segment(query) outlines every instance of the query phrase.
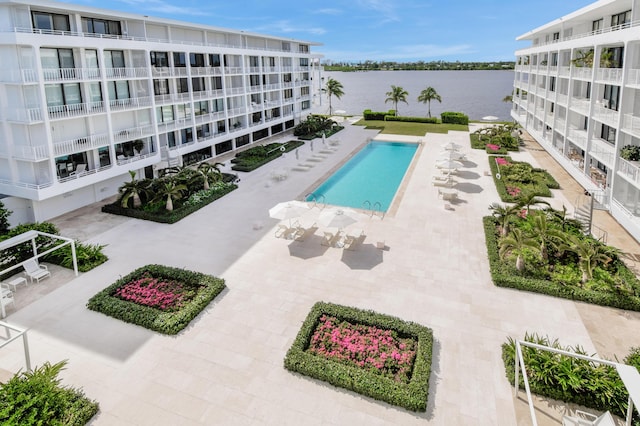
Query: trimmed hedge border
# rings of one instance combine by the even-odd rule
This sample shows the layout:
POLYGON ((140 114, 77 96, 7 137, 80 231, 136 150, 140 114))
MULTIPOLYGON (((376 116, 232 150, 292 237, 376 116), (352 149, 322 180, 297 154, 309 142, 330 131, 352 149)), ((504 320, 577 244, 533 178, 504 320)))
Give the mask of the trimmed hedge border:
POLYGON ((487 250, 491 276, 494 284, 499 287, 503 287, 543 294, 556 297, 599 305, 634 311, 640 311, 640 298, 631 296, 612 293, 598 292, 577 287, 559 285, 547 280, 527 278, 510 273, 505 267, 499 256, 498 237, 496 232, 497 222, 493 216, 485 216, 483 220, 487 250))
POLYGON ((172 335, 176 334, 186 327, 226 286, 223 279, 197 272, 160 265, 147 265, 135 270, 117 281, 95 295, 88 301, 87 308, 126 322, 138 325, 156 332, 172 335), (155 308, 140 305, 130 301, 126 301, 114 296, 115 292, 118 288, 143 275, 147 273, 154 277, 160 277, 178 281, 193 286, 202 286, 196 296, 179 310, 174 312, 164 312, 155 308))
POLYGON ((411 322, 404 321, 398 318, 366 310, 323 302, 318 302, 312 307, 284 361, 284 368, 360 394, 414 411, 426 411, 432 358, 433 336, 430 328, 411 322), (411 380, 405 384, 363 369, 338 363, 307 352, 311 338, 323 314, 331 315, 345 321, 394 331, 417 340, 417 350, 411 380))
POLYGON ((298 139, 309 141, 317 138, 321 138, 323 133, 325 134, 325 138, 329 137, 340 131, 344 129, 344 126, 339 125, 335 125, 329 130, 327 130, 306 135, 302 135, 298 136, 298 139))
MULTIPOLYGON (((497 179, 496 175, 499 171, 496 161, 496 157, 501 157, 511 163, 525 163, 512 161, 511 157, 502 155, 491 155, 487 157, 496 189, 500 197, 503 202, 509 202, 513 203, 518 202, 518 196, 513 196, 508 193, 503 179, 497 179)), ((536 196, 545 197, 551 197, 553 196, 550 189, 559 189, 560 185, 546 169, 532 168, 532 172, 541 174, 545 177, 543 185, 536 185, 534 192, 536 196)))
POLYGON ((400 116, 394 116, 388 115, 384 117, 385 122, 386 121, 409 122, 425 123, 434 124, 438 124, 440 120, 436 117, 422 117, 400 116))
POLYGON ((363 118, 365 121, 370 120, 377 120, 384 121, 386 116, 395 116, 396 112, 396 111, 392 109, 386 112, 378 112, 372 111, 369 109, 367 109, 363 111, 363 118))
POLYGON ((442 123, 468 125, 469 121, 469 117, 463 113, 459 112, 442 112, 441 117, 442 123))
MULTIPOLYGON (((250 172, 278 158, 283 155, 283 153, 289 152, 305 144, 303 141, 293 140, 282 144, 274 144, 274 150, 273 154, 267 157, 262 161, 249 163, 245 164, 241 164, 241 157, 236 157, 230 161, 235 164, 231 168, 232 170, 246 172, 250 172), (277 148, 282 146, 286 149, 282 151, 277 148)), ((251 150, 251 148, 248 150, 242 152, 247 152, 251 150)))
POLYGON ((209 197, 205 199, 199 204, 180 207, 167 214, 160 214, 139 209, 125 208, 117 201, 115 203, 104 205, 101 210, 102 212, 120 215, 145 220, 154 221, 154 222, 171 224, 176 222, 200 209, 238 188, 237 184, 229 184, 225 189, 215 192, 209 197))

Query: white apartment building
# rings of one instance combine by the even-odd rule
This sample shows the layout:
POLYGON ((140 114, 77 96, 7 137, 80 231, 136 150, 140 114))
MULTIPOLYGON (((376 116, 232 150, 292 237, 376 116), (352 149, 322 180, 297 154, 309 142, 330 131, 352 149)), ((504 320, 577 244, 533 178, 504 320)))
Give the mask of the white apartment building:
POLYGON ((314 43, 57 2, 41 1, 0 0, 0 195, 10 196, 9 206, 17 217, 32 221, 42 221, 114 195, 123 181, 129 180, 129 170, 137 171, 137 177, 154 177, 159 169, 178 164, 190 164, 231 152, 292 128, 310 111, 314 101, 320 102, 320 78, 319 55, 310 52, 314 43))
POLYGON ((622 158, 621 151, 624 146, 640 146, 640 0, 601 0, 522 35, 516 40, 528 40, 532 45, 516 52, 516 62, 512 116, 585 188, 593 193, 601 208, 606 209, 640 242, 640 162, 622 158))

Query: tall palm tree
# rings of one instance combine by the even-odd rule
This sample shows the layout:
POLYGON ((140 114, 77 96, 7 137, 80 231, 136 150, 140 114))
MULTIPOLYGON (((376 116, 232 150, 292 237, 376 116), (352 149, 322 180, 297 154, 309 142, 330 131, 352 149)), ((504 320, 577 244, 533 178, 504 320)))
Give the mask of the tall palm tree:
POLYGON ((431 117, 430 102, 433 100, 437 101, 441 103, 442 99, 440 95, 436 92, 436 90, 430 86, 423 90, 422 90, 420 94, 417 99, 420 102, 428 104, 428 117, 431 117))
POLYGON ((556 242, 559 242, 563 240, 565 234, 561 231, 555 228, 554 227, 553 222, 547 220, 546 213, 539 213, 541 214, 536 214, 533 220, 533 237, 539 240, 540 242, 539 250, 542 258, 545 262, 548 260, 548 246, 556 247, 556 242))
POLYGON ((209 180, 211 179, 215 182, 221 179, 222 175, 218 167, 223 163, 216 163, 213 165, 204 161, 203 163, 199 164, 197 168, 197 172, 203 177, 203 190, 210 190, 209 180))
POLYGON ((129 171, 131 181, 125 183, 118 189, 121 194, 121 205, 123 208, 127 208, 131 199, 133 202, 133 208, 138 208, 142 205, 140 195, 146 194, 148 186, 148 182, 144 180, 135 180, 136 172, 134 171, 129 171))
POLYGON ((339 99, 344 95, 343 86, 340 82, 332 78, 329 78, 325 86, 322 90, 322 92, 327 94, 329 99, 329 115, 333 114, 332 113, 332 103, 331 105, 332 95, 339 99))
POLYGON ((578 265, 582 273, 581 283, 583 284, 592 279, 595 268, 600 264, 608 264, 613 259, 609 255, 609 251, 606 245, 587 239, 580 239, 571 235, 565 234, 566 238, 567 244, 564 248, 576 254, 579 258, 578 265))
POLYGON ((158 192, 156 197, 159 199, 166 197, 166 205, 165 207, 167 211, 173 211, 173 201, 182 198, 183 192, 187 190, 187 186, 183 184, 177 184, 173 181, 165 182, 158 192))
POLYGON ((489 208, 492 212, 492 215, 497 219, 500 230, 503 237, 507 236, 509 232, 509 225, 511 218, 515 217, 518 212, 520 208, 516 205, 501 205, 497 203, 493 203, 489 208))
POLYGON ((516 267, 517 271, 522 272, 524 269, 524 260, 523 253, 526 248, 530 248, 538 250, 538 243, 519 229, 517 228, 512 230, 508 236, 499 241, 499 254, 502 259, 506 258, 511 254, 516 254, 516 267))
POLYGON ((408 96, 408 92, 401 87, 392 85, 390 91, 386 93, 387 98, 385 99, 385 103, 389 102, 393 102, 396 116, 398 116, 398 102, 403 102, 408 104, 406 97, 408 96))

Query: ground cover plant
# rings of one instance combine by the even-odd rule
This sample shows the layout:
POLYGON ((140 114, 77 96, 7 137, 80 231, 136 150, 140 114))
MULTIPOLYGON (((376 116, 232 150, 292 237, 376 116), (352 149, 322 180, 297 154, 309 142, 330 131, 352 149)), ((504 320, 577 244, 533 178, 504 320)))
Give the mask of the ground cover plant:
POLYGON ((381 134, 393 134, 415 136, 423 136, 427 133, 441 133, 445 134, 450 131, 468 131, 468 125, 452 124, 439 124, 396 121, 372 120, 360 120, 354 125, 359 125, 366 126, 367 129, 372 129, 381 130, 381 134))
POLYGON ((297 125, 294 129, 293 134, 303 140, 310 140, 316 138, 322 137, 323 132, 326 137, 330 136, 343 129, 344 127, 337 124, 335 121, 328 117, 323 115, 310 114, 306 119, 297 125))
MULTIPOLYGON (((531 391, 536 394, 569 403, 573 403, 600 411, 609 411, 624 418, 628 407, 628 393, 616 370, 612 367, 524 346, 520 346, 527 370, 527 374, 531 391)), ((508 338, 507 342, 502 345, 502 355, 507 379, 512 386, 515 382, 515 342, 512 338, 508 338)), ((526 334, 524 340, 533 343, 584 355, 588 355, 581 346, 562 346, 558 340, 536 335, 526 334)), ((630 354, 624 358, 623 363, 640 368, 640 348, 631 348, 630 354)), ((524 381, 520 373, 519 387, 524 390, 524 381)))
POLYGON ((218 168, 219 164, 201 163, 197 168, 183 167, 174 167, 165 169, 161 176, 154 179, 136 179, 136 172, 130 171, 131 180, 122 185, 119 189, 120 196, 116 202, 102 206, 102 211, 115 214, 163 223, 174 223, 236 189, 237 176, 221 173, 218 168))
POLYGON ((97 402, 87 399, 82 390, 63 386, 57 376, 66 364, 66 360, 53 365, 46 363, 30 372, 22 372, 15 375, 8 381, 0 385, 0 424, 8 426, 55 425, 66 426, 78 426, 87 424, 98 411, 99 407, 97 402))
POLYGON ((86 306, 90 309, 164 334, 176 334, 188 325, 225 287, 224 280, 209 275, 177 268, 158 265, 146 265, 120 279, 91 298, 86 306))
POLYGON ((302 146, 305 142, 292 140, 285 143, 272 143, 253 147, 236 154, 236 157, 231 160, 233 170, 247 172, 254 170, 280 157, 285 153, 302 146))
POLYGON ((492 279, 495 285, 545 294, 605 306, 640 311, 640 282, 621 260, 618 250, 605 244, 589 235, 585 235, 579 222, 566 216, 566 211, 529 209, 522 205, 515 206, 494 204, 491 208, 493 215, 484 218, 485 235, 492 279))
POLYGON ((517 202, 522 198, 534 196, 549 197, 553 196, 550 189, 560 189, 559 183, 544 169, 535 168, 528 163, 513 161, 509 156, 488 156, 489 164, 496 188, 503 202, 517 202))
POLYGON ((508 124, 498 124, 480 129, 470 134, 470 141, 472 149, 484 149, 490 154, 507 154, 507 151, 519 151, 520 142, 521 142, 519 134, 517 133, 518 125, 512 123, 508 124))
POLYGON ((284 361, 285 368, 379 400, 414 411, 426 411, 431 363, 433 338, 431 329, 393 317, 369 311, 322 302, 318 302, 311 309, 284 361))

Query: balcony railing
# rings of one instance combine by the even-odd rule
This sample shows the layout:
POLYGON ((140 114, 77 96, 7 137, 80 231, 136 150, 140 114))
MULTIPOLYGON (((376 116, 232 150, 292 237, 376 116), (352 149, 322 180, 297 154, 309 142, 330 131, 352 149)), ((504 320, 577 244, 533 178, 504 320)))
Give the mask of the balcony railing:
POLYGON ((106 78, 110 79, 125 78, 147 78, 149 75, 148 69, 143 67, 126 67, 122 68, 105 68, 105 74, 106 78))
POLYGON ((555 123, 555 125, 554 130, 558 131, 560 134, 564 135, 565 133, 566 120, 562 118, 558 117, 557 116, 555 123))
POLYGON ((109 145, 109 136, 106 132, 102 134, 90 135, 80 138, 57 142, 53 142, 54 154, 56 156, 66 155, 98 148, 104 146, 109 145))
POLYGON ((79 116, 87 114, 104 113, 105 109, 103 100, 97 102, 93 102, 73 104, 66 105, 50 106, 48 108, 48 112, 50 119, 60 119, 79 116))
POLYGON ((196 124, 199 124, 204 122, 208 122, 212 120, 218 120, 223 119, 225 115, 223 111, 218 112, 210 112, 195 116, 195 120, 196 124))
POLYGON ((273 84, 269 84, 264 86, 265 88, 265 90, 277 90, 281 88, 280 84, 279 83, 275 83, 273 84))
POLYGON ((558 66, 549 66, 548 71, 549 69, 549 74, 553 75, 557 74, 558 70, 558 66))
POLYGON ((110 109, 113 111, 125 110, 130 109, 147 107, 151 106, 151 97, 138 97, 134 98, 109 100, 110 109))
POLYGON ((574 40, 595 35, 617 31, 626 29, 638 26, 640 26, 640 21, 631 21, 623 24, 591 31, 585 33, 575 34, 570 36, 564 37, 558 40, 552 40, 545 42, 541 42, 536 46, 542 46, 546 45, 565 41, 574 40))
POLYGON ((115 160, 118 165, 123 165, 127 164, 147 158, 148 158, 153 156, 157 154, 154 152, 150 152, 152 153, 141 154, 123 158, 115 160))
POLYGON ((119 130, 113 133, 113 142, 121 142, 144 138, 153 135, 155 131, 154 127, 150 125, 146 126, 136 127, 125 129, 119 130))
POLYGON ((596 71, 596 80, 611 83, 621 84, 622 80, 622 68, 598 68, 596 71))
POLYGON ((568 66, 563 66, 559 67, 559 76, 564 77, 569 77, 571 73, 571 68, 568 66))
POLYGON ((243 68, 241 67, 225 67, 224 70, 225 70, 225 74, 242 74, 243 72, 243 68))
POLYGON ((45 81, 62 81, 84 79, 100 79, 100 69, 96 68, 43 68, 43 76, 45 81))
POLYGON ((165 94, 155 95, 154 98, 155 102, 161 104, 173 102, 177 101, 178 99, 177 95, 173 93, 168 93, 170 94, 165 94))
POLYGON ((588 99, 576 98, 572 98, 570 107, 575 110, 580 112, 584 115, 588 115, 589 111, 590 104, 590 100, 588 99))
POLYGON ((193 124, 192 120, 188 119, 180 119, 172 121, 171 122, 159 123, 157 127, 159 133, 164 133, 178 129, 181 129, 191 127, 193 124))
POLYGON ((572 77, 577 78, 590 80, 592 76, 593 72, 593 69, 588 67, 574 67, 571 72, 572 76, 572 77))
POLYGON ((640 138, 640 117, 635 116, 632 114, 624 114, 623 119, 622 129, 627 132, 631 133, 640 138))
POLYGON ((593 113, 592 112, 593 118, 599 121, 612 127, 617 127, 619 115, 619 112, 614 110, 603 107, 601 103, 596 102, 594 106, 593 113))
POLYGON ((556 103, 562 104, 566 106, 568 103, 568 95, 557 93, 556 103))
POLYGON ((13 157, 17 159, 31 161, 40 161, 48 159, 49 155, 48 150, 46 145, 42 145, 38 146, 14 146, 13 157))
POLYGON ((223 74, 222 73, 222 71, 221 67, 191 67, 191 75, 194 76, 219 75, 223 74))
POLYGON ((619 165, 618 172, 623 175, 630 180, 640 185, 640 169, 639 164, 635 164, 621 158, 619 160, 619 165))
POLYGON ((568 137, 574 144, 582 149, 586 149, 586 144, 588 136, 586 130, 583 130, 572 128, 568 132, 568 137))
POLYGON ((43 121, 42 113, 40 108, 27 108, 23 109, 13 108, 8 108, 3 111, 4 115, 7 119, 9 121, 24 123, 33 123, 43 121))
POLYGON ((184 77, 188 76, 188 72, 186 67, 175 67, 174 70, 174 75, 177 76, 184 77))
POLYGON ((61 183, 73 181, 77 179, 81 178, 98 173, 109 169, 112 168, 112 165, 107 165, 98 168, 89 170, 85 170, 84 172, 77 174, 70 175, 63 178, 59 178, 58 181, 61 183))
POLYGON ((611 144, 606 141, 599 138, 593 138, 591 142, 590 154, 597 157, 599 161, 605 164, 609 167, 612 168, 614 164, 615 151, 615 147, 611 144))
POLYGON ((34 83, 38 81, 38 77, 36 69, 0 69, 0 81, 4 82, 15 83, 34 83))
POLYGON ((245 88, 241 86, 239 87, 231 87, 227 88, 227 94, 241 94, 245 92, 245 88))
POLYGON ((630 85, 640 86, 640 69, 629 69, 628 72, 628 80, 627 84, 630 85))
POLYGON ((236 107, 227 110, 229 116, 240 115, 245 113, 245 111, 244 107, 236 107))

